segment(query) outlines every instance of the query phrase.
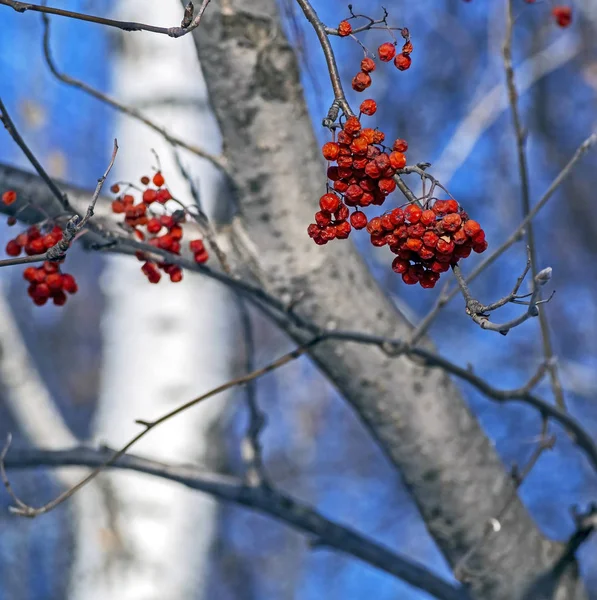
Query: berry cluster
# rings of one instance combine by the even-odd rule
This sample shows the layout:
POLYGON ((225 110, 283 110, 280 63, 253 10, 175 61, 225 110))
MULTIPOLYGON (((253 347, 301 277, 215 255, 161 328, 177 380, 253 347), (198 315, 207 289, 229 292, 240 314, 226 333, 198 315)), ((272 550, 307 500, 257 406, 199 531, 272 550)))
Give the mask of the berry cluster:
MULTIPOLYGON (((129 183, 122 194, 119 183, 111 186, 111 192, 118 195, 112 203, 112 211, 117 214, 124 214, 124 223, 130 228, 137 239, 158 248, 180 256, 184 230, 181 224, 187 220, 188 212, 183 208, 170 213, 164 207, 158 212, 155 207, 163 206, 170 200, 175 201, 169 190, 165 185, 165 178, 159 170, 150 178, 145 176, 140 179, 143 189, 139 190, 129 183), (141 191, 141 198, 137 203, 133 194, 135 190, 141 191)), ((150 283, 158 283, 161 279, 160 270, 166 273, 172 282, 180 282, 183 276, 181 267, 164 261, 151 260, 144 252, 137 252, 137 258, 143 262, 141 270, 150 283)), ((210 257, 201 239, 190 240, 189 246, 196 262, 203 265, 210 257)))
POLYGON ((372 218, 367 225, 367 230, 371 237, 371 242, 375 247, 387 246, 397 256, 392 263, 392 270, 401 275, 404 283, 411 285, 418 283, 424 288, 433 288, 439 279, 441 273, 446 272, 461 259, 469 256, 472 250, 480 254, 487 249, 485 234, 478 223, 470 218, 455 200, 435 200, 433 204, 427 203, 423 209, 415 204, 410 204, 403 208, 396 208, 379 217, 372 218))
MULTIPOLYGON (((55 305, 61 306, 65 304, 67 299, 66 293, 75 294, 78 289, 74 276, 61 272, 60 266, 64 260, 58 261, 44 261, 41 267, 29 266, 23 272, 24 279, 29 282, 28 294, 36 305, 42 306, 51 298, 55 305)), ((6 246, 6 255, 16 257, 23 253, 29 256, 42 254, 57 244, 62 238, 62 229, 56 225, 52 226, 48 224, 42 227, 36 225, 32 226, 9 241, 6 246)), ((15 198, 7 204, 10 204, 16 199, 16 195, 9 198, 15 198)), ((3 196, 4 200, 10 192, 6 192, 3 196)))
MULTIPOLYGON (((396 140, 390 150, 381 144, 385 138, 383 132, 369 128, 362 128, 359 118, 352 116, 345 121, 336 141, 325 143, 322 149, 323 156, 331 163, 337 163, 328 167, 327 176, 333 189, 329 191, 320 198, 320 210, 315 215, 315 222, 308 227, 308 234, 317 244, 322 245, 336 238, 341 239, 347 238, 352 228, 363 229, 367 224, 367 218, 357 207, 363 208, 372 205, 382 205, 388 195, 396 189, 396 183, 393 178, 397 171, 406 165, 405 153, 408 147, 407 142, 401 139, 396 140), (357 210, 350 215, 349 207, 355 207, 357 210)), ((376 110, 375 100, 367 99, 360 106, 361 114, 372 115, 376 110)))
MULTIPOLYGON (((487 248, 484 232, 476 221, 471 220, 456 200, 426 199, 422 205, 414 203, 402 208, 396 208, 370 220, 360 209, 373 205, 383 205, 386 199, 397 187, 396 175, 406 166, 407 141, 396 139, 390 149, 384 145, 385 134, 377 129, 363 128, 360 120, 362 115, 373 116, 377 110, 376 100, 368 99, 361 103, 359 116, 350 116, 340 123, 341 130, 335 139, 323 145, 322 154, 328 162, 327 175, 327 191, 319 200, 319 211, 315 213, 315 223, 309 224, 307 232, 316 244, 323 245, 334 239, 346 239, 353 229, 367 229, 372 244, 377 247, 387 246, 396 256, 391 266, 409 286, 418 283, 424 288, 433 288, 443 273, 474 251, 480 253, 487 248)), ((378 58, 383 62, 393 61, 399 70, 409 69, 411 62, 410 55, 413 48, 407 29, 402 29, 402 36, 406 40, 401 53, 396 55, 396 43, 387 42, 378 47, 378 58)), ((353 90, 361 92, 371 85, 371 74, 377 66, 372 58, 366 57, 361 62, 361 71, 352 79, 353 90)), ((347 20, 338 27, 339 36, 349 35, 353 30, 347 20)))
POLYGON ((51 298, 54 304, 60 306, 64 305, 67 299, 66 292, 70 294, 74 294, 79 290, 75 278, 70 274, 60 272, 60 264, 56 262, 45 261, 41 267, 35 267, 31 266, 26 268, 23 273, 24 279, 30 283, 28 290, 28 294, 36 305, 42 306, 51 298))
POLYGON ((59 226, 55 225, 43 234, 39 226, 35 225, 8 241, 5 251, 8 256, 17 257, 23 252, 28 256, 40 255, 44 253, 58 243, 62 238, 62 230, 59 226))
MULTIPOLYGON (((406 40, 400 53, 396 54, 396 43, 390 42, 386 42, 380 45, 378 49, 378 57, 381 62, 390 62, 393 58, 395 67, 402 71, 409 69, 412 62, 410 55, 413 50, 413 45, 409 37, 409 31, 405 27, 402 31, 402 36, 406 40)), ((376 63, 371 57, 365 57, 361 62, 361 70, 352 80, 352 89, 358 92, 362 92, 370 86, 372 82, 371 74, 376 68, 376 63)))

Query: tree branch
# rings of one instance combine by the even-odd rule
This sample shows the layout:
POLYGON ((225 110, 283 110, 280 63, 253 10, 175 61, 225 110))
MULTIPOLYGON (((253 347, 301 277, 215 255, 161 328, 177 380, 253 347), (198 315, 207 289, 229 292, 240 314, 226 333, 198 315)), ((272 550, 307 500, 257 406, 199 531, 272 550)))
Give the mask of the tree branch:
MULTIPOLYGON (((112 468, 125 469, 148 474, 179 483, 188 487, 211 495, 221 500, 241 505, 276 519, 306 534, 313 536, 325 546, 353 556, 414 586, 441 600, 465 600, 469 597, 464 590, 445 581, 426 568, 411 559, 396 553, 351 529, 326 518, 309 505, 301 502, 277 490, 248 486, 235 478, 203 472, 194 467, 182 465, 169 465, 133 455, 125 454, 112 464, 112 468)), ((96 468, 106 463, 114 451, 108 448, 97 449, 86 447, 77 447, 72 449, 57 451, 38 449, 14 449, 6 459, 8 469, 22 469, 42 466, 59 467, 74 465, 96 468)))

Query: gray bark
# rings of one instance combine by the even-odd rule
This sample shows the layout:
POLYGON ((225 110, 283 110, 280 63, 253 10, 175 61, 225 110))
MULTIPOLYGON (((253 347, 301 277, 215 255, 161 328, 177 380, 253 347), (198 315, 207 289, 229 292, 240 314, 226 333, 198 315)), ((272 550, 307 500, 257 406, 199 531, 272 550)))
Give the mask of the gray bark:
MULTIPOLYGON (((257 252, 259 266, 255 274, 269 291, 283 298, 301 297, 295 311, 323 327, 335 326, 397 337, 407 337, 410 327, 377 285, 350 243, 336 242, 317 248, 305 234, 325 185, 325 171, 302 92, 295 56, 283 32, 274 0, 255 0, 249 4, 238 0, 212 1, 194 37, 235 183, 244 228, 257 252)), ((512 483, 494 448, 454 385, 443 372, 422 367, 405 358, 390 359, 377 348, 348 343, 327 343, 313 349, 312 358, 342 393, 391 461, 399 469, 418 506, 428 529, 452 566, 479 540, 487 520, 498 514, 512 491, 512 483)), ((487 600, 513 600, 519 598, 552 598, 552 591, 536 589, 562 553, 561 545, 545 539, 518 498, 501 523, 501 531, 482 544, 468 565, 477 575, 470 584, 475 597, 487 600)), ((577 580, 575 564, 570 564, 557 598, 584 598, 584 592, 577 580)), ((287 332, 300 341, 303 333, 287 325, 287 332)))

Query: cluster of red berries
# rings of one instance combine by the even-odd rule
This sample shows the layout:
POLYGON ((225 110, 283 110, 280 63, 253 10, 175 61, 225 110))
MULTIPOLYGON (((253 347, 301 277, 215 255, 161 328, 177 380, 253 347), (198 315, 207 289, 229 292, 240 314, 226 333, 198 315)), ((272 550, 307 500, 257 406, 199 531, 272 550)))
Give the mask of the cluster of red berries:
POLYGON ((433 204, 427 203, 424 209, 415 204, 410 204, 403 208, 396 208, 379 217, 375 217, 368 222, 367 229, 373 245, 379 247, 387 245, 392 252, 397 255, 392 264, 392 269, 401 276, 405 283, 411 285, 418 283, 424 288, 433 288, 439 279, 441 273, 446 272, 461 259, 469 256, 472 250, 482 254, 487 248, 485 234, 479 223, 471 219, 456 200, 435 200, 433 204))
MULTIPOLYGON (((114 213, 125 215, 125 224, 133 230, 133 234, 141 241, 145 241, 152 246, 165 250, 177 255, 181 254, 181 245, 184 231, 181 224, 187 220, 187 212, 183 210, 177 210, 172 213, 165 212, 165 208, 158 214, 151 205, 163 205, 173 198, 169 190, 165 185, 165 178, 159 170, 151 179, 145 175, 140 181, 144 187, 141 191, 141 200, 137 203, 132 193, 136 188, 128 183, 126 193, 120 194, 120 185, 116 184, 111 187, 111 192, 118 195, 112 203, 112 209, 114 213)), ((140 268, 150 283, 158 283, 161 278, 160 270, 166 273, 172 282, 182 281, 183 275, 181 267, 164 261, 155 261, 148 258, 144 252, 137 252, 137 258, 144 263, 140 268)), ((202 240, 196 239, 190 242, 189 246, 196 262, 202 264, 208 260, 209 256, 202 240)))
POLYGON ((65 305, 67 298, 66 293, 74 294, 79 290, 74 275, 60 272, 60 263, 52 261, 45 261, 41 267, 35 267, 31 266, 26 268, 23 273, 24 279, 30 283, 28 290, 28 294, 36 305, 42 306, 51 298, 54 304, 60 306, 65 305))
MULTIPOLYGON (((28 266, 23 273, 24 279, 29 282, 28 294, 36 305, 43 306, 51 298, 54 304, 60 306, 64 305, 67 300, 66 293, 74 294, 79 290, 74 275, 61 272, 60 265, 65 261, 57 260, 55 261, 44 261, 41 267, 28 266)), ((9 240, 6 246, 6 255, 13 257, 18 257, 23 253, 29 256, 41 255, 56 245, 63 237, 62 229, 57 225, 47 223, 42 226, 34 225, 18 235, 13 239, 9 240)), ((16 201, 17 195, 15 191, 9 190, 2 193, 2 202, 6 205, 11 205, 16 201)), ((16 217, 12 216, 8 218, 8 225, 15 225, 16 217)))
MULTIPOLYGON (((401 31, 406 40, 400 53, 396 54, 396 44, 391 42, 387 42, 380 45, 378 49, 378 57, 383 62, 390 62, 393 58, 395 67, 402 71, 409 69, 412 62, 410 55, 413 50, 413 45, 409 38, 409 33, 406 28, 401 31)), ((365 57, 361 62, 361 70, 352 80, 352 89, 358 92, 362 92, 370 86, 372 82, 371 74, 376 68, 376 63, 371 57, 365 57)))
POLYGON ((5 251, 8 256, 15 257, 19 256, 23 252, 29 256, 39 255, 44 253, 58 243, 62 238, 62 229, 56 225, 44 234, 36 224, 9 241, 8 241, 5 251))
MULTIPOLYGON (((67 299, 66 292, 72 294, 76 293, 78 289, 75 279, 72 275, 61 272, 60 267, 63 261, 45 261, 41 267, 27 267, 23 273, 24 279, 29 282, 28 294, 36 305, 42 306, 51 298, 55 305, 61 306, 65 304, 67 299)), ((57 244, 62 238, 62 229, 56 225, 43 233, 39 226, 33 225, 13 239, 9 240, 6 246, 6 254, 12 257, 17 257, 23 252, 29 256, 42 254, 57 244)), ((3 194, 3 202, 7 193, 3 194)))
MULTIPOLYGON (((393 178, 397 171, 406 165, 405 153, 408 147, 407 142, 401 139, 396 140, 390 150, 381 144, 385 138, 383 132, 369 128, 362 128, 359 118, 353 116, 347 119, 337 137, 337 141, 324 144, 322 151, 324 157, 331 163, 337 163, 328 167, 327 176, 333 189, 320 198, 320 210, 315 215, 315 222, 308 227, 308 234, 317 244, 322 245, 335 238, 344 239, 350 234, 351 228, 362 229, 367 225, 367 218, 357 207, 363 208, 372 205, 382 205, 388 195, 396 189, 396 183, 393 178), (358 209, 350 215, 349 207, 354 207, 358 209)), ((360 108, 361 114, 373 115, 376 110, 375 100, 364 100, 360 108)))

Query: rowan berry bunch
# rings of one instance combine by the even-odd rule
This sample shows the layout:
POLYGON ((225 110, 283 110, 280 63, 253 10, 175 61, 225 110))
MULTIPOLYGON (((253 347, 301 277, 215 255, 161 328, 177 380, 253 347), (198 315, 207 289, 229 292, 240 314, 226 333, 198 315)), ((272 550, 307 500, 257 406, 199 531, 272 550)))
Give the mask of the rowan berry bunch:
MULTIPOLYGON (((378 47, 377 55, 380 61, 385 62, 389 62, 393 60, 395 67, 401 71, 409 69, 412 63, 411 54, 413 50, 413 45, 410 39, 410 34, 408 28, 403 28, 400 33, 405 40, 400 53, 396 52, 397 42, 385 42, 378 47)), ((376 63, 374 59, 367 56, 361 61, 361 70, 352 80, 352 89, 358 92, 362 92, 371 86, 372 82, 371 74, 376 68, 376 63)))
MULTIPOLYGON (((65 260, 57 260, 55 261, 44 261, 41 267, 27 267, 23 273, 23 278, 30 283, 28 290, 28 294, 36 305, 43 306, 50 298, 55 305, 61 306, 65 304, 67 299, 66 293, 75 294, 78 289, 74 276, 61 272, 61 265, 65 260)), ((9 241, 6 246, 6 254, 11 257, 17 257, 23 254, 30 256, 42 254, 62 240, 62 230, 58 225, 46 224, 32 226, 9 241)), ((7 197, 5 192, 3 199, 7 197)))
POLYGON ((63 306, 67 302, 67 297, 66 293, 74 294, 79 290, 75 279, 73 275, 61 272, 60 266, 63 261, 45 261, 41 267, 35 267, 31 266, 26 268, 23 273, 24 279, 30 283, 28 290, 28 294, 36 305, 43 306, 50 298, 56 306, 63 306))
POLYGON ((397 255, 392 264, 392 270, 401 275, 404 283, 411 285, 418 283, 424 288, 433 288, 442 274, 474 251, 480 253, 487 249, 485 234, 479 223, 471 219, 456 200, 440 200, 434 199, 427 202, 421 207, 415 204, 409 204, 402 208, 396 208, 370 220, 366 227, 373 245, 379 247, 387 245, 393 254, 397 255))
MULTIPOLYGON (((386 246, 397 256, 391 266, 409 286, 418 283, 424 288, 433 288, 439 279, 440 274, 470 255, 471 251, 482 252, 488 247, 484 233, 479 224, 471 220, 456 200, 439 200, 427 197, 423 204, 410 204, 403 208, 397 208, 369 220, 360 209, 373 205, 382 206, 386 199, 397 187, 396 176, 406 165, 407 142, 402 139, 395 140, 391 148, 384 146, 385 134, 377 129, 362 128, 361 117, 374 115, 378 108, 374 99, 366 99, 361 103, 359 116, 340 118, 338 137, 323 145, 322 154, 328 162, 327 177, 327 191, 319 200, 319 211, 315 213, 315 222, 308 226, 308 234, 316 244, 323 245, 335 239, 346 239, 353 229, 367 229, 372 244, 377 247, 386 246)), ((401 54, 396 55, 396 43, 387 42, 378 47, 378 59, 383 62, 393 61, 399 70, 409 69, 411 62, 410 55, 413 48, 408 29, 404 28, 400 31, 405 41, 401 54)), ((359 93, 371 85, 371 73, 376 69, 376 62, 367 55, 361 62, 361 72, 351 80, 353 89, 359 93)), ((339 36, 346 36, 352 33, 351 24, 344 20, 338 27, 339 36)), ((334 133, 339 126, 332 126, 334 133)))
MULTIPOLYGON (((382 205, 388 195, 396 189, 396 183, 393 177, 399 169, 406 165, 405 153, 408 147, 407 142, 401 139, 396 140, 390 150, 384 146, 385 134, 381 131, 369 128, 362 128, 360 119, 354 116, 345 120, 336 140, 325 144, 322 149, 323 156, 331 163, 327 170, 327 177, 332 183, 328 185, 328 192, 320 198, 320 210, 315 215, 315 223, 309 226, 308 234, 317 244, 322 245, 336 238, 341 239, 347 238, 352 228, 363 229, 367 224, 367 217, 357 209, 373 205, 382 205), (350 216, 349 207, 357 208, 350 216)), ((375 100, 368 99, 361 104, 361 114, 372 115, 376 112, 375 100)))
MULTIPOLYGON (((151 179, 144 175, 140 180, 142 189, 127 182, 121 194, 121 184, 114 184, 111 188, 111 192, 117 195, 112 204, 112 211, 117 214, 124 214, 124 223, 137 239, 158 248, 180 256, 184 231, 182 225, 189 217, 188 211, 183 207, 170 212, 165 205, 170 201, 176 202, 166 184, 163 174, 158 170, 151 179), (140 199, 136 201, 135 194, 140 195, 140 199)), ((157 261, 150 258, 146 253, 138 252, 136 257, 143 262, 141 270, 150 283, 158 283, 163 275, 159 271, 165 272, 172 282, 180 282, 183 277, 182 269, 177 265, 163 261, 157 261)), ((190 240, 189 247, 198 265, 207 262, 209 255, 201 239, 190 240)))

